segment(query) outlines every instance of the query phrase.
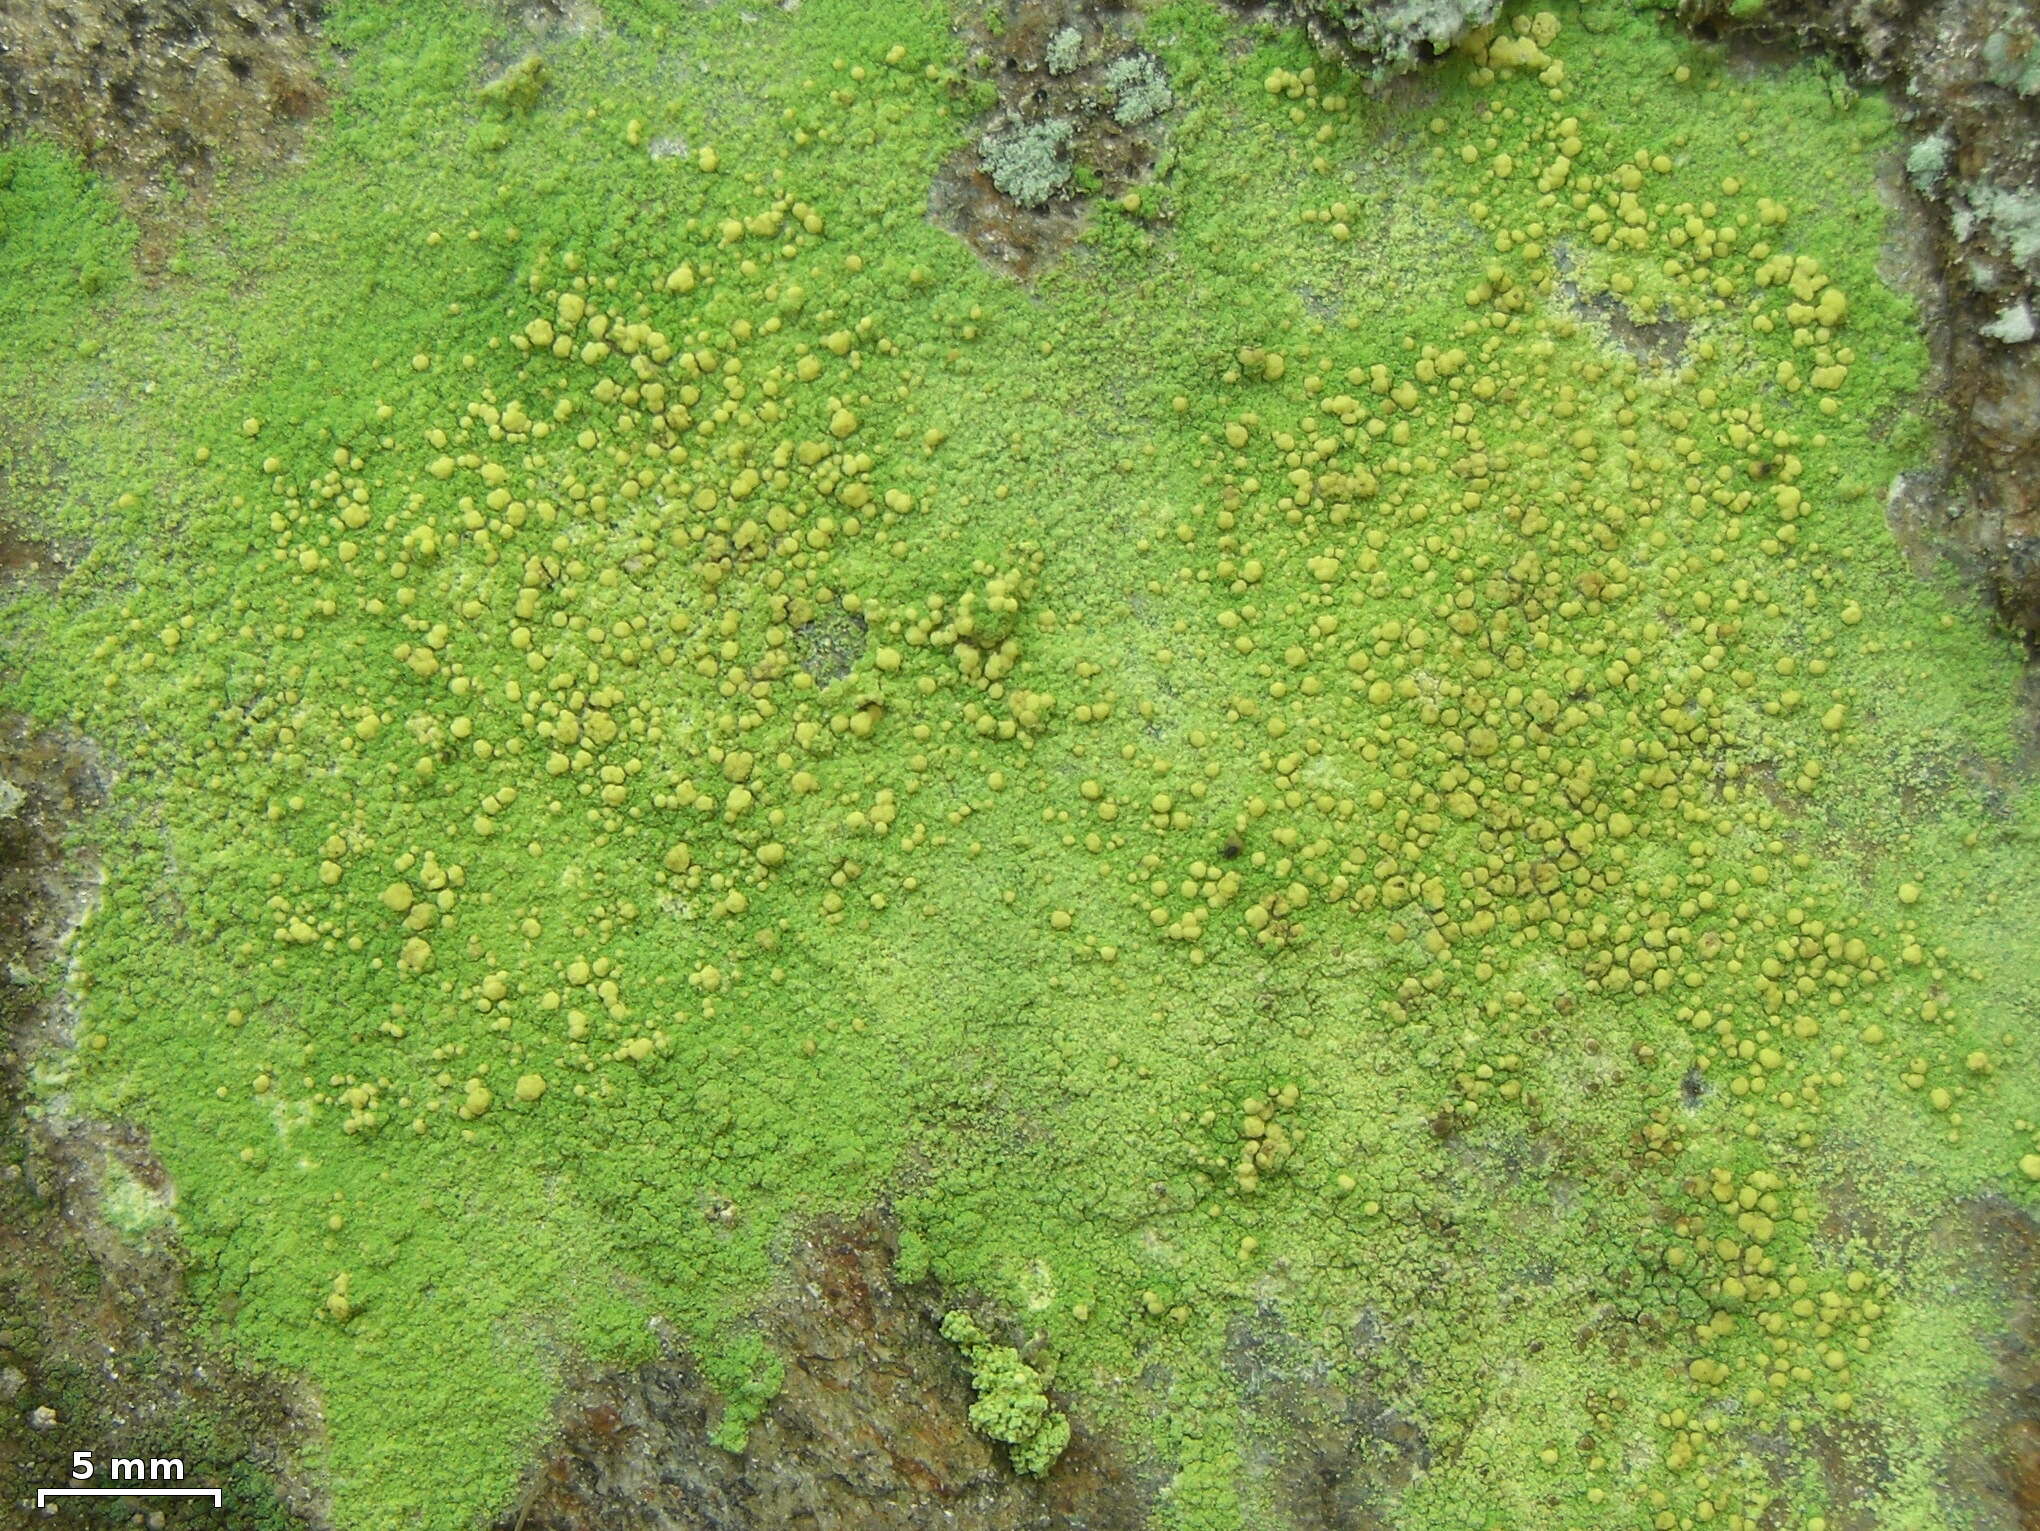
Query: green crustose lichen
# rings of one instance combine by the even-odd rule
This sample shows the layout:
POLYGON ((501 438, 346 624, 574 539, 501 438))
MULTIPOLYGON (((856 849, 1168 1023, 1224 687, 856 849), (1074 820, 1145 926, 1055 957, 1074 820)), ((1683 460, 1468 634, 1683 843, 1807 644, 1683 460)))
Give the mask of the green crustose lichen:
POLYGON ((943 1317, 941 1333, 961 1350, 970 1365, 973 1388, 977 1396, 968 1413, 973 1427, 989 1438, 1006 1444, 1014 1471, 1037 1477, 1047 1472, 1068 1444, 1071 1429, 1066 1415, 1052 1408, 1037 1371, 1021 1359, 1015 1347, 997 1344, 967 1312, 954 1309, 943 1317))
MULTIPOLYGON (((1947 1209, 1985 1196, 2040 1207, 2040 1075, 2030 1043, 2040 795, 2019 766, 2015 645, 1948 587, 1915 577, 1882 521, 1885 487, 1926 453, 1915 316, 1878 278, 1877 158, 1901 147, 1879 98, 1839 103, 1810 72, 1754 77, 1626 12, 1510 12, 1436 68, 1420 106, 1373 101, 1294 33, 1251 34, 1204 0, 1149 11, 1141 38, 1176 95, 1167 161, 1138 195, 1095 206, 1059 267, 1022 288, 924 216, 943 166, 980 146, 947 10, 811 0, 796 11, 616 5, 613 30, 552 37, 529 111, 496 115, 474 93, 517 38, 483 8, 341 0, 328 19, 348 80, 298 166, 223 188, 173 281, 131 278, 134 237, 99 189, 45 146, 10 148, 0 180, 0 399, 10 488, 91 553, 60 582, 6 592, 7 704, 100 739, 118 780, 95 824, 106 884, 75 945, 76 1047, 39 1063, 48 1104, 136 1119, 170 1172, 194 1286, 249 1362, 289 1371, 322 1402, 318 1474, 346 1531, 465 1528, 509 1504, 566 1375, 647 1356, 658 1319, 728 1399, 718 1439, 736 1447, 779 1376, 753 1319, 790 1226, 890 1201, 912 1271, 1022 1319, 1055 1361, 1058 1401, 1154 1464, 1157 1525, 1223 1531, 1285 1514, 1298 1421, 1259 1355, 1381 1408, 1389 1466, 1362 1488, 1397 1527, 1809 1524, 1854 1499, 1890 1524, 1955 1525, 1929 1465, 1858 1486, 1826 1476, 1820 1443, 1874 1429, 1892 1462, 1933 1463, 1990 1371, 1988 1305, 1950 1298, 1947 1209)), ((1008 1367, 980 1397, 986 1433, 1024 1431, 1040 1388, 1008 1367)), ((1051 143, 1030 186, 1063 187, 1051 143)))

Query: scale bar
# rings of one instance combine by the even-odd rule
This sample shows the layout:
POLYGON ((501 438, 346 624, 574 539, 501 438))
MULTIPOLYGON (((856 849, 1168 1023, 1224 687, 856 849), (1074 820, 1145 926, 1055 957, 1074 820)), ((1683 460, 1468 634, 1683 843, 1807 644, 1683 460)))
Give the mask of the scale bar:
POLYGON ((215 1488, 158 1488, 144 1487, 122 1488, 72 1488, 38 1489, 37 1494, 37 1509, 46 1508, 50 1499, 69 1497, 126 1497, 159 1496, 210 1498, 215 1508, 220 1508, 222 1503, 222 1490, 215 1488))

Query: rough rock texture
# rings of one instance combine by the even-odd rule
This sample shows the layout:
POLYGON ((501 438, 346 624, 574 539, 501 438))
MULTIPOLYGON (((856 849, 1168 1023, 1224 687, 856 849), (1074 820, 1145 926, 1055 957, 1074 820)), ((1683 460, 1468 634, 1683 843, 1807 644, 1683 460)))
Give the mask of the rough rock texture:
POLYGON ((599 1378, 574 1394, 558 1445, 497 1531, 918 1531, 935 1526, 993 1531, 1130 1531, 1145 1524, 1151 1487, 1077 1420, 1070 1445, 1044 1479, 1017 1477, 997 1447, 972 1431, 967 1416, 972 1399, 967 1367, 938 1329, 945 1308, 957 1305, 928 1282, 903 1287, 892 1280, 896 1244, 883 1219, 871 1215, 855 1223, 811 1229, 794 1256, 786 1294, 761 1321, 785 1366, 784 1384, 739 1454, 726 1453, 708 1442, 719 1406, 701 1377, 681 1355, 599 1378))
POLYGON ((1264 1304, 1234 1323, 1228 1335, 1228 1368, 1240 1384, 1243 1403, 1253 1424, 1243 1466, 1261 1501, 1271 1507, 1270 1524, 1302 1531, 1392 1531, 1392 1499, 1432 1461, 1431 1445, 1417 1424, 1403 1416, 1367 1378, 1372 1362, 1389 1344, 1370 1313, 1356 1321, 1349 1334, 1350 1349, 1361 1367, 1360 1380, 1344 1384, 1332 1375, 1320 1352, 1299 1342, 1276 1307, 1264 1304))
POLYGON ((1979 1531, 2031 1531, 2040 1525, 2040 1223, 2007 1200, 1991 1196, 1956 1208, 1938 1231, 1938 1241, 1968 1275, 1980 1295, 2005 1309, 2006 1323, 1995 1344, 1996 1369, 1981 1408, 1958 1437, 1948 1442, 1938 1471, 1950 1504, 1969 1510, 1979 1531))
POLYGON ((223 158, 274 154, 292 142, 291 128, 317 111, 325 97, 316 54, 320 0, 33 0, 0 5, 0 137, 21 126, 38 128, 72 145, 93 168, 116 176, 145 207, 182 188, 203 187, 223 158))
POLYGON ((2034 315, 2040 313, 2040 12, 2001 0, 1774 0, 1747 16, 1734 0, 1685 0, 1681 17, 1699 33, 1827 51, 1854 76, 1886 86, 1916 136, 1906 167, 1907 195, 1923 198, 1930 208, 1944 311, 1929 317, 1928 332, 1944 380, 1951 436, 1945 482, 1921 504, 1917 493, 1893 512, 1961 562, 1994 593, 2008 620, 2040 643, 2040 342, 2033 339, 2034 315))
POLYGON ((1501 9, 1500 0, 1293 0, 1297 17, 1319 48, 1376 77, 1407 71, 1449 49, 1462 35, 1491 21, 1501 9))
POLYGON ((1147 58, 1134 47, 1140 12, 1115 0, 989 0, 983 7, 959 6, 968 82, 995 90, 998 104, 981 119, 970 144, 946 164, 930 186, 929 217, 964 240, 982 259, 1024 280, 1047 268, 1081 233, 1095 198, 1116 199, 1146 183, 1165 159, 1166 89, 1149 95, 1154 114, 1120 119, 1121 95, 1113 74, 1147 58), (1068 131, 1057 154, 1068 172, 1039 202, 1008 195, 995 177, 996 158, 982 149, 1052 125, 1068 131))
POLYGON ((72 1449, 180 1458, 189 1483, 223 1487, 228 1508, 172 1501, 150 1525, 272 1531, 320 1520, 314 1497, 295 1484, 290 1456, 316 1424, 309 1407, 282 1383, 238 1370, 214 1345, 188 1299, 171 1217, 176 1194, 139 1128, 93 1122, 42 1107, 25 1111, 27 1078, 67 1042, 68 1014, 60 984, 66 938, 85 914, 98 880, 95 861, 66 842, 71 828, 104 802, 108 781, 96 754, 84 741, 0 721, 0 1037, 0 1525, 30 1525, 34 1488, 66 1484, 72 1449))

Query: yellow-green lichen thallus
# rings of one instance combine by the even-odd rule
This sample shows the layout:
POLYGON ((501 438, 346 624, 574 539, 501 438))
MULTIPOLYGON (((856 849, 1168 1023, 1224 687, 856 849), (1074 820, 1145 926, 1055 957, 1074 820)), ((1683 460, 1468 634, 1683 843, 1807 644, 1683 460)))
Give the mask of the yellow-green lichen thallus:
POLYGON ((226 186, 147 280, 109 197, 44 145, 5 151, 0 370, 11 487, 93 552, 66 580, 9 591, 7 703, 101 739, 119 782, 99 822, 106 888, 76 945, 77 1049, 40 1060, 47 1107, 137 1118, 170 1171, 195 1284, 249 1360, 299 1374, 324 1404, 321 1474, 346 1529, 466 1527, 508 1504, 565 1375, 647 1356, 661 1318, 723 1391, 725 1445, 769 1404, 778 1366, 749 1321, 790 1223, 892 1199, 909 1263, 1039 1338, 980 1379, 980 1427, 1053 1474, 1048 1422, 1072 1410, 1154 1465, 1156 1525, 1223 1531, 1285 1514, 1305 1376, 1384 1411, 1369 1500, 1398 1527, 1817 1527, 1860 1498, 1887 1524, 1957 1525, 1931 1465, 1990 1379, 1994 1306, 1947 1229, 1979 1197, 2040 1205, 2040 1072, 2033 1059, 2036 792, 2017 764, 2015 648, 1951 587, 1914 575, 1883 523, 1883 495, 1931 451, 1915 315, 1879 278, 1879 166, 1905 150, 1875 95, 1839 106, 1812 73, 1755 73, 1619 7, 1513 13, 1378 101, 1282 31, 1255 31, 1200 0, 1150 10, 1124 78, 1159 149, 1152 180, 1088 208, 1084 238, 1029 288, 926 219, 931 179, 987 131, 941 7, 611 8, 604 26, 532 39, 473 7, 343 1, 329 19, 346 82, 299 166, 226 186), (1828 1446, 1879 1431, 1889 1475, 1847 1479, 1828 1446))

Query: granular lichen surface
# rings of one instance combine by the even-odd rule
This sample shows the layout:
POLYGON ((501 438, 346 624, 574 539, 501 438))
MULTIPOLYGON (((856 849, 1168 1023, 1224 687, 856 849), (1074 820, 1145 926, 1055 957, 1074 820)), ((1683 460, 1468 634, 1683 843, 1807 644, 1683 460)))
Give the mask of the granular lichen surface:
POLYGON ((1377 97, 1284 33, 1188 0, 1148 11, 1125 71, 1166 150, 1149 185, 1090 205, 1082 239, 1027 286, 927 219, 930 180, 988 130, 943 7, 612 8, 601 25, 530 38, 476 8, 344 1, 328 20, 346 84, 298 164, 225 191, 146 282, 107 192, 35 143, 0 158, 0 369, 11 493, 92 553, 57 586, 7 596, 8 704, 99 739, 118 781, 92 832, 107 880, 74 949, 75 1047, 40 1060, 46 1108, 139 1120, 171 1175, 192 1282, 240 1356, 315 1391, 336 1526, 463 1528, 511 1503, 564 1377, 679 1337, 724 1396, 717 1439, 735 1449, 774 1391, 778 1364, 750 1322, 790 1228, 888 1200, 909 1266, 961 1294, 989 1432, 1035 1472, 1066 1407, 1156 1465, 1155 1524, 1204 1531, 1278 1522, 1283 1417, 1248 1406, 1240 1326, 1279 1329, 1329 1383, 1375 1397, 1422 1461, 1382 1480, 1379 1511, 1398 1527, 1778 1525, 1960 1525, 1934 1464, 1989 1382, 1994 1313, 1952 1283, 1941 1221, 1978 1197, 2040 1206, 2039 894, 2014 645, 1950 582, 1916 576, 1883 524, 1885 491, 1933 445, 1916 313, 1880 280, 1880 174, 1909 150, 1879 98, 1732 62, 1617 7, 1509 12, 1432 70, 1377 97), (1878 1471, 1844 1483, 1816 1441, 1878 1437, 1878 1471))

